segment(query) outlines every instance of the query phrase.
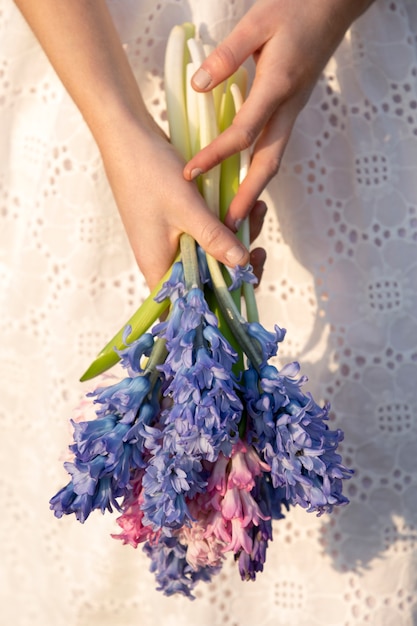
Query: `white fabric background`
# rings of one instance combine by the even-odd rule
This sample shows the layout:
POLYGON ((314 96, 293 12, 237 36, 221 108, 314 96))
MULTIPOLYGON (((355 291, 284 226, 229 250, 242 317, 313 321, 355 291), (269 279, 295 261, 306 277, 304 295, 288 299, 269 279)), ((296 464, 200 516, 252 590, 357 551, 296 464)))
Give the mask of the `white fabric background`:
MULTIPOLYGON (((380 0, 353 26, 325 72, 297 124, 280 174, 267 193, 269 212, 262 240, 269 254, 265 274, 258 296, 264 325, 280 324, 289 330, 280 354, 280 363, 299 358, 316 398, 332 402, 335 426, 345 430, 344 460, 357 472, 345 488, 352 504, 333 515, 319 518, 295 510, 277 524, 265 571, 255 583, 241 583, 232 561, 212 584, 199 587, 195 603, 182 598, 165 598, 155 590, 145 555, 109 538, 118 529, 112 516, 93 515, 84 526, 70 518, 56 520, 48 508, 48 500, 67 479, 60 463, 69 439, 68 421, 86 389, 76 381, 97 352, 130 315, 147 292, 134 263, 91 136, 11 0, 0 0, 0 496, 1 500, 0 621, 18 626, 147 626, 162 623, 166 626, 364 626, 410 626, 417 624, 417 431, 415 422, 417 406, 417 3, 413 0, 380 0)), ((175 22, 194 21, 208 40, 221 40, 250 3, 244 1, 108 0, 149 107, 159 122, 165 124, 161 69, 167 33, 175 22)))

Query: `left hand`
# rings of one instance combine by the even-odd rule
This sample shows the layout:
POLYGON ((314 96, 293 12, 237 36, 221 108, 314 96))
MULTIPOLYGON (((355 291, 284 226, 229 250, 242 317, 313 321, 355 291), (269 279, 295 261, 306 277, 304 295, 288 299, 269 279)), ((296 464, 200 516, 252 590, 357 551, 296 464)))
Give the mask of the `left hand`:
POLYGON ((248 215, 256 200, 271 178, 277 173, 283 153, 298 114, 307 102, 314 86, 327 62, 352 22, 370 5, 372 0, 258 0, 236 26, 230 34, 207 58, 192 79, 192 86, 198 91, 209 91, 232 74, 252 54, 256 63, 256 72, 253 84, 247 99, 236 116, 232 125, 192 158, 184 169, 184 178, 191 180, 200 173, 205 172, 232 154, 254 145, 252 160, 247 177, 242 183, 229 208, 225 223, 235 231, 237 222, 248 215))

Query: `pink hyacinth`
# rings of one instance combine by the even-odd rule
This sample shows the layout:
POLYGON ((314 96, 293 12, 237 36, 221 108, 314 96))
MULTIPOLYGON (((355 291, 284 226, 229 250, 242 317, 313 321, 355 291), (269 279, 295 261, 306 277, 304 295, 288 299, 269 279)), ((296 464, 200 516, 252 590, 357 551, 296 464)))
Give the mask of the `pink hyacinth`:
POLYGON ((259 526, 259 519, 266 520, 271 518, 263 515, 258 505, 251 495, 244 489, 238 489, 235 487, 231 489, 228 489, 222 503, 222 513, 224 518, 230 520, 238 519, 242 527, 246 527, 251 523, 257 526, 259 526))
POLYGON ((152 544, 156 541, 159 534, 154 532, 150 526, 143 526, 142 521, 144 515, 140 508, 140 503, 132 505, 116 520, 123 532, 119 534, 112 534, 112 537, 123 541, 123 544, 128 544, 136 548, 140 543, 149 540, 152 544))
POLYGON ((243 441, 239 440, 234 447, 231 462, 231 467, 228 479, 228 489, 232 486, 249 491, 251 491, 255 485, 254 478, 262 474, 262 472, 270 472, 270 466, 262 461, 252 447, 246 445, 243 441))
POLYGON ((254 449, 240 440, 234 447, 230 459, 221 454, 213 465, 209 479, 207 491, 188 503, 190 511, 195 521, 188 527, 183 527, 177 535, 180 542, 187 547, 186 561, 194 568, 219 565, 225 553, 230 551, 236 554, 243 550, 250 555, 253 547, 253 543, 251 531, 254 525, 258 527, 260 520, 271 519, 262 513, 258 505, 250 493, 255 485, 255 478, 271 468, 259 458, 254 449))
POLYGON ((207 492, 212 494, 218 492, 222 497, 225 494, 227 485, 227 468, 230 462, 230 459, 226 457, 221 453, 212 468, 211 473, 208 479, 207 492))
MULTIPOLYGON (((242 550, 251 553, 253 543, 250 532, 254 525, 258 526, 260 520, 271 519, 262 513, 258 505, 250 493, 255 485, 255 478, 265 472, 270 470, 269 466, 260 459, 253 448, 239 440, 233 449, 231 458, 226 468, 227 475, 225 481, 227 486, 223 497, 220 502, 221 517, 226 521, 225 527, 231 537, 224 551, 231 551, 236 554, 242 550)), ((217 522, 217 526, 212 526, 213 532, 217 534, 220 531, 224 537, 224 528, 217 522)))
MULTIPOLYGON (((189 564, 195 571, 201 567, 210 566, 215 567, 219 566, 224 558, 224 554, 227 543, 212 533, 207 535, 206 528, 208 515, 200 511, 198 520, 192 523, 189 527, 185 525, 180 529, 177 536, 180 543, 187 546, 186 559, 189 564)), ((229 540, 229 536, 227 533, 224 539, 229 540)))
POLYGON ((205 537, 215 536, 216 538, 224 543, 224 551, 228 551, 228 544, 232 541, 231 527, 230 520, 224 518, 222 514, 221 509, 217 510, 213 510, 207 518, 205 537))
POLYGON ((242 550, 248 554, 250 554, 252 550, 253 545, 253 541, 248 533, 248 529, 243 526, 238 518, 236 518, 231 521, 232 531, 232 538, 231 542, 228 547, 228 551, 230 551, 236 554, 240 553, 242 550))
POLYGON ((147 541, 151 543, 155 543, 159 536, 159 532, 155 533, 150 526, 143 526, 143 520, 144 514, 141 508, 143 502, 142 489, 142 476, 143 472, 139 472, 136 479, 132 493, 129 499, 129 505, 124 510, 123 514, 117 518, 117 524, 121 527, 123 532, 119 534, 112 534, 112 538, 122 540, 124 545, 128 544, 136 548, 141 543, 147 541))

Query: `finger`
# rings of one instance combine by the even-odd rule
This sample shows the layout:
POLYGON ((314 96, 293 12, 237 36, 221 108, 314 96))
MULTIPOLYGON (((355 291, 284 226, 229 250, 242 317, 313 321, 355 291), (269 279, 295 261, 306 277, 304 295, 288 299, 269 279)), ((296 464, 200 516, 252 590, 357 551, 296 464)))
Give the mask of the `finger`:
POLYGON ((242 64, 247 58, 262 46, 266 39, 265 28, 254 28, 252 20, 254 19, 253 13, 257 13, 253 7, 240 21, 222 43, 217 46, 207 57, 191 79, 191 83, 194 89, 198 91, 207 91, 213 88, 233 74, 242 64))
POLYGON ((186 180, 192 180, 202 173, 206 172, 230 156, 251 147, 267 124, 280 103, 275 91, 270 89, 270 85, 265 75, 255 79, 251 92, 229 127, 195 155, 190 160, 184 167, 183 174, 186 180))
POLYGON ((247 175, 240 185, 237 193, 231 203, 224 222, 229 228, 234 229, 236 224, 248 216, 257 199, 269 182, 278 172, 283 154, 291 133, 296 117, 295 111, 287 108, 278 111, 271 119, 255 146, 252 161, 247 175))
POLYGON ((261 231, 267 211, 267 207, 264 201, 258 200, 255 204, 252 210, 249 215, 250 242, 253 243, 259 235, 261 231))
POLYGON ((208 210, 203 202, 200 204, 195 202, 186 206, 192 208, 184 210, 182 224, 183 230, 192 236, 206 252, 221 262, 231 267, 238 265, 244 265, 249 262, 249 252, 246 248, 233 232, 228 228, 212 213, 208 210))
POLYGON ((232 267, 237 265, 244 266, 249 262, 249 252, 232 232, 232 231, 223 224, 216 218, 207 218, 204 222, 200 221, 195 228, 191 223, 187 230, 207 253, 226 265, 232 267))
POLYGON ((253 271, 258 280, 257 286, 259 286, 262 278, 264 266, 266 259, 266 251, 262 248, 256 248, 250 252, 250 262, 253 268, 253 271))
POLYGON ((221 262, 231 267, 238 265, 245 266, 249 261, 249 252, 232 231, 219 221, 215 215, 209 212, 205 206, 199 207, 194 203, 192 212, 185 210, 183 216, 184 222, 181 229, 167 229, 164 235, 160 234, 165 245, 161 246, 144 245, 142 235, 137 241, 132 240, 132 248, 137 251, 136 260, 151 289, 155 286, 170 267, 179 248, 179 240, 182 232, 186 232, 192 236, 206 252, 221 262))

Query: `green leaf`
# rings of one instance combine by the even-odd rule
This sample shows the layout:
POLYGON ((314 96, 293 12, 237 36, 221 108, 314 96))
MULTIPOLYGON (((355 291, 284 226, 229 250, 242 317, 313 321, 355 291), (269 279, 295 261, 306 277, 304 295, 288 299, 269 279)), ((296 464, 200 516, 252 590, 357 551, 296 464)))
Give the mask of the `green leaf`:
MULTIPOLYGON (((114 349, 121 350, 127 347, 124 338, 130 343, 137 339, 149 329, 152 325, 163 313, 168 308, 170 303, 169 298, 161 302, 156 302, 155 298, 165 282, 169 279, 172 271, 172 266, 159 282, 139 308, 100 352, 97 357, 82 376, 79 381, 83 382, 89 380, 101 374, 109 369, 121 359, 114 349), (127 326, 131 326, 131 331, 127 337, 123 337, 127 326)), ((173 263, 178 261, 180 257, 179 254, 173 263)))

